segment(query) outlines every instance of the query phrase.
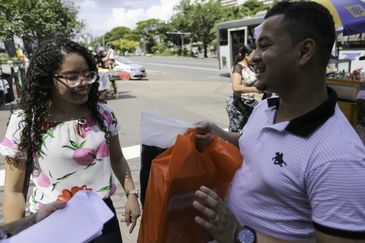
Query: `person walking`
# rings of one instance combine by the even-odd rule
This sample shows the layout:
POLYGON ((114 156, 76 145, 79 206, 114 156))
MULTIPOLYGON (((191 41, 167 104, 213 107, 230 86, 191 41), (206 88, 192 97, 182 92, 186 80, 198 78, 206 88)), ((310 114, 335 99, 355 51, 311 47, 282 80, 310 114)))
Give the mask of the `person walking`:
POLYGON ((112 44, 111 44, 106 55, 106 56, 104 60, 107 65, 109 69, 108 78, 112 84, 113 92, 113 96, 116 100, 118 97, 118 92, 116 83, 115 79, 110 79, 111 73, 113 69, 115 61, 115 46, 112 44))
POLYGON ((306 242, 333 243, 365 242, 365 148, 355 131, 338 106, 336 92, 326 86, 325 73, 336 35, 333 18, 325 7, 315 2, 291 2, 283 1, 273 6, 267 13, 257 40, 257 48, 252 57, 256 69, 257 81, 256 86, 259 90, 273 92, 279 96, 264 100, 255 107, 241 134, 225 132, 212 122, 200 122, 196 126, 211 132, 196 139, 206 142, 213 133, 238 146, 244 158, 241 168, 236 171, 225 202, 212 190, 203 186, 195 193, 196 197, 193 205, 201 215, 195 217, 196 223, 208 231, 218 243, 233 242, 257 243, 306 242))
POLYGON ((226 108, 229 118, 229 126, 228 130, 231 132, 240 132, 247 121, 254 107, 258 102, 255 98, 255 95, 258 91, 254 85, 256 81, 256 76, 252 67, 251 66, 251 56, 254 50, 250 47, 245 45, 240 48, 240 49, 235 61, 231 76, 232 91, 229 96, 226 102, 226 108))
MULTIPOLYGON (((125 221, 132 231, 140 214, 140 208, 130 170, 121 150, 118 134, 120 126, 114 113, 107 105, 99 101, 97 68, 93 56, 86 48, 75 42, 62 38, 55 38, 46 41, 39 47, 33 56, 26 76, 25 85, 19 104, 19 109, 12 114, 8 126, 5 137, 0 146, 0 151, 5 157, 5 180, 3 210, 5 223, 22 218, 25 212, 25 200, 22 193, 28 189, 29 173, 31 171, 34 187, 29 200, 31 213, 37 212, 42 205, 58 200, 68 201, 78 190, 93 190, 98 194, 115 214, 115 210, 110 197, 116 190, 113 173, 126 192, 127 198, 125 209, 125 221)), ((118 221, 116 215, 104 225, 103 234, 98 240, 105 238, 114 239, 108 242, 122 242, 118 221)))

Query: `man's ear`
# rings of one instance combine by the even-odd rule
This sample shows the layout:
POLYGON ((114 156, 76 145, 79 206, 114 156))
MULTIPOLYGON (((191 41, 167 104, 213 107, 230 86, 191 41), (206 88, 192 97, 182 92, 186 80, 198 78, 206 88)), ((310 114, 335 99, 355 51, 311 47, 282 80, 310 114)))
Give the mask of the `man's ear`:
POLYGON ((305 65, 309 63, 312 59, 314 57, 317 46, 315 41, 312 39, 309 38, 302 41, 298 44, 299 52, 299 65, 305 65))

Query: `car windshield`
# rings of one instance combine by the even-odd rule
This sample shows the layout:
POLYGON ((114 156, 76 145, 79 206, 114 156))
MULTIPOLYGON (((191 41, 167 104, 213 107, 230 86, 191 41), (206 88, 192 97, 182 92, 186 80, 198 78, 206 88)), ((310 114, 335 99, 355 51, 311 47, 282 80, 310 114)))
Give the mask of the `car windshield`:
POLYGON ((116 59, 116 61, 124 64, 132 64, 133 62, 128 59, 124 57, 118 56, 116 59))

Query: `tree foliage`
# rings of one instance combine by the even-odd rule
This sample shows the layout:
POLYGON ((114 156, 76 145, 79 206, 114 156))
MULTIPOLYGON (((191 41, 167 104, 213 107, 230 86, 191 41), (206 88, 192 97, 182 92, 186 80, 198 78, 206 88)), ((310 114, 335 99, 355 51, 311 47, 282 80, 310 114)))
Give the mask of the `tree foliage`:
POLYGON ((105 34, 104 37, 106 43, 109 42, 110 42, 124 38, 124 36, 129 34, 131 33, 131 29, 127 27, 123 26, 119 26, 114 28, 110 31, 105 34))
POLYGON ((115 40, 111 42, 115 47, 116 49, 121 51, 123 54, 123 55, 127 52, 132 52, 136 50, 136 49, 140 44, 139 42, 131 40, 123 39, 118 39, 120 40, 115 40))
POLYGON ((152 51, 152 47, 156 45, 158 42, 162 42, 168 38, 166 34, 169 30, 169 26, 165 23, 162 21, 158 19, 147 19, 149 20, 142 21, 137 23, 137 26, 135 30, 141 37, 141 41, 143 44, 147 53, 151 53, 152 51))
MULTIPOLYGON (((226 21, 238 19, 254 15, 258 12, 269 8, 270 6, 256 0, 247 0, 244 4, 237 6, 222 6, 219 0, 183 0, 174 8, 175 12, 168 23, 157 19, 150 19, 143 21, 137 23, 137 27, 133 30, 130 30, 126 27, 116 27, 104 36, 106 42, 121 39, 140 41, 147 53, 152 53, 157 51, 161 53, 161 46, 157 48, 156 45, 163 45, 167 46, 172 43, 181 48, 183 38, 185 44, 191 42, 201 43, 204 50, 205 58, 207 55, 208 47, 215 43, 216 35, 216 24, 226 21), (178 34, 178 32, 183 33, 191 33, 186 35, 178 34)), ((180 50, 181 54, 184 51, 180 50)))
POLYGON ((0 38, 5 39, 9 39, 15 36, 23 38, 23 40, 31 42, 37 41, 41 41, 47 38, 57 35, 61 35, 67 37, 72 37, 83 27, 83 23, 77 20, 77 14, 78 10, 72 3, 59 0, 1 0, 0 21, 0 38))
POLYGON ((197 42, 202 42, 204 50, 204 56, 207 57, 207 53, 209 44, 216 38, 215 29, 215 24, 222 20, 222 7, 219 1, 217 0, 201 1, 197 1, 193 4, 191 0, 182 0, 180 4, 176 9, 179 12, 173 16, 171 23, 176 29, 186 31, 191 33, 192 41, 197 42))

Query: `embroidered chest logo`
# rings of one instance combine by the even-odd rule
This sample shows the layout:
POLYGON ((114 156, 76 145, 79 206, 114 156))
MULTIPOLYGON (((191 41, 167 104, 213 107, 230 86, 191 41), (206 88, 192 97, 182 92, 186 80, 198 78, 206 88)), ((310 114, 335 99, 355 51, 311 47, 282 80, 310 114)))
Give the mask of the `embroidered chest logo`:
POLYGON ((287 166, 287 165, 283 159, 283 153, 277 152, 276 152, 274 157, 272 159, 274 162, 274 164, 280 165, 281 168, 283 165, 287 166))

